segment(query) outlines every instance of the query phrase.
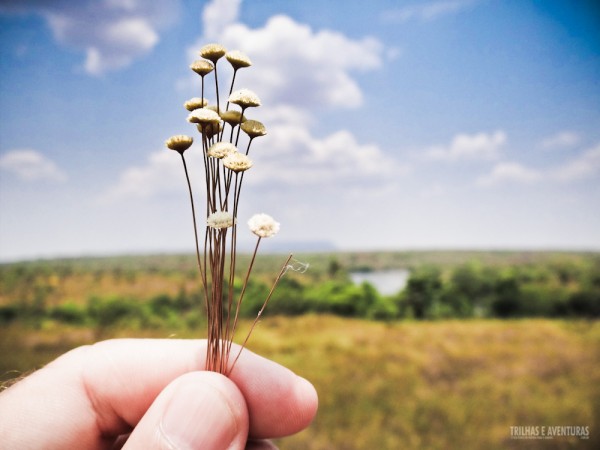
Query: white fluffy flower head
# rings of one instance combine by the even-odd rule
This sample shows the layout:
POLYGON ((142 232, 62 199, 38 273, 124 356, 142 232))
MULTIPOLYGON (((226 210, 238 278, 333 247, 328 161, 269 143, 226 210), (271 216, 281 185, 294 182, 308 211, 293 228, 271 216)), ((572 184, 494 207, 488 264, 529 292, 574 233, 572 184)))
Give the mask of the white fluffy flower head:
POLYGON ((260 106, 261 102, 259 98, 253 91, 246 89, 242 89, 232 93, 229 98, 229 102, 240 106, 243 108, 260 106))
POLYGON ((207 125, 219 124, 221 120, 219 115, 214 111, 210 109, 206 108, 200 108, 192 111, 188 116, 187 120, 191 123, 196 123, 200 124, 207 125))
POLYGON ((235 172, 242 172, 247 170, 251 168, 253 164, 252 160, 245 155, 240 153, 236 151, 237 152, 232 152, 223 158, 223 165, 229 169, 235 172))
POLYGON ((257 236, 263 238, 267 238, 273 236, 278 233, 281 225, 270 216, 261 212, 260 214, 256 214, 249 219, 248 225, 251 231, 257 236))
POLYGON ((217 142, 210 147, 207 151, 207 156, 220 159, 224 158, 230 154, 237 152, 237 148, 233 144, 226 142, 217 142))
POLYGON ((208 216, 207 221, 207 226, 217 229, 228 228, 233 226, 234 221, 233 216, 230 212, 226 211, 216 211, 208 216))

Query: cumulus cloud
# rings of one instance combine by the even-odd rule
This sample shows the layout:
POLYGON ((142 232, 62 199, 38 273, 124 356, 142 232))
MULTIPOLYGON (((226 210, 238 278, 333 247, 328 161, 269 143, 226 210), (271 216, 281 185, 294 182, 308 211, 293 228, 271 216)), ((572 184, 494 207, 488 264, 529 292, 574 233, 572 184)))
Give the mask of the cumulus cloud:
POLYGON ((86 0, 75 2, 67 1, 23 0, 6 0, 0 7, 0 12, 25 13, 35 13, 44 17, 56 41, 67 47, 85 52, 86 58, 82 65, 83 69, 91 75, 100 75, 126 67, 136 59, 148 54, 160 40, 159 31, 173 22, 178 10, 179 2, 171 0, 159 0, 150 2, 139 0, 86 0))
POLYGON ((580 142, 580 137, 577 133, 570 131, 563 131, 548 137, 542 140, 541 144, 542 148, 549 149, 563 148, 567 148, 572 147, 576 145, 580 142))
MULTIPOLYGON (((253 62, 253 68, 241 70, 235 86, 250 88, 259 95, 264 106, 247 112, 247 117, 263 121, 269 133, 254 144, 250 155, 255 164, 245 182, 259 186, 291 184, 307 186, 326 185, 343 187, 356 181, 379 186, 409 169, 389 156, 377 145, 360 143, 350 131, 342 129, 317 137, 310 130, 319 118, 315 111, 315 105, 332 109, 355 108, 363 103, 362 91, 353 73, 378 69, 382 64, 385 51, 381 43, 374 38, 352 39, 339 32, 328 30, 316 31, 283 15, 272 16, 262 27, 252 28, 239 22, 240 0, 214 0, 206 5, 203 14, 203 36, 187 49, 189 61, 198 59, 198 50, 206 43, 219 42, 229 49, 239 50, 249 55, 253 62)), ((154 153, 144 166, 127 169, 108 197, 115 198, 127 196, 149 196, 182 184, 180 162, 161 153, 154 153)), ((198 86, 198 76, 192 73, 190 81, 184 84, 198 86)), ((229 68, 226 62, 219 62, 220 75, 229 68)))
MULTIPOLYGON (((150 154, 147 160, 143 165, 131 167, 122 172, 118 180, 100 197, 100 201, 108 203, 133 198, 149 198, 159 193, 177 192, 185 187, 184 173, 180 156, 175 151, 161 150, 150 154)), ((200 152, 189 149, 186 153, 186 162, 191 167, 202 167, 202 160, 200 152)))
POLYGON ((202 16, 204 39, 208 41, 213 40, 218 40, 223 29, 227 26, 237 21, 239 16, 239 12, 241 4, 241 0, 214 0, 205 6, 202 16))
POLYGON ((551 178, 564 182, 566 182, 585 179, 600 173, 600 144, 597 145, 585 151, 580 155, 558 168, 551 170, 549 174, 551 178))
POLYGON ((425 21, 430 21, 445 15, 455 13, 468 7, 474 3, 473 0, 441 0, 429 2, 418 3, 387 11, 382 16, 383 22, 402 23, 412 20, 425 21))
POLYGON ((39 152, 31 149, 14 149, 0 156, 0 170, 11 173, 24 181, 32 182, 39 181, 66 182, 67 178, 66 173, 61 169, 51 160, 39 152))
POLYGON ((491 172, 478 178, 476 183, 480 186, 490 186, 502 183, 510 182, 523 183, 531 183, 540 181, 568 183, 583 180, 600 174, 600 144, 597 145, 585 151, 571 160, 565 162, 557 167, 552 167, 541 170, 527 167, 515 162, 502 162, 495 165, 491 172))
POLYGON ((308 25, 299 23, 284 15, 272 16, 262 28, 252 28, 236 21, 239 0, 215 0, 207 5, 204 16, 204 35, 188 48, 188 57, 190 61, 198 58, 198 50, 203 44, 216 40, 229 49, 237 49, 249 54, 256 68, 242 73, 244 84, 252 87, 266 103, 273 105, 283 103, 313 109, 315 104, 337 108, 356 108, 363 103, 363 93, 351 73, 369 71, 381 67, 385 53, 383 45, 372 36, 356 40, 336 31, 328 30, 313 31, 308 25), (207 15, 223 17, 220 29, 216 29, 213 21, 207 21, 207 15), (225 15, 218 15, 219 10, 225 15))
POLYGON ((494 159, 498 158, 501 147, 506 143, 507 137, 504 131, 499 130, 493 133, 486 133, 482 132, 471 135, 462 133, 455 136, 449 145, 443 146, 435 146, 430 148, 425 151, 424 155, 426 159, 440 161, 450 161, 476 159, 494 159))
POLYGON ((512 162, 503 162, 495 165, 490 173, 478 178, 477 185, 482 186, 490 186, 505 182, 530 183, 540 180, 542 177, 541 173, 533 169, 528 168, 518 163, 512 162))

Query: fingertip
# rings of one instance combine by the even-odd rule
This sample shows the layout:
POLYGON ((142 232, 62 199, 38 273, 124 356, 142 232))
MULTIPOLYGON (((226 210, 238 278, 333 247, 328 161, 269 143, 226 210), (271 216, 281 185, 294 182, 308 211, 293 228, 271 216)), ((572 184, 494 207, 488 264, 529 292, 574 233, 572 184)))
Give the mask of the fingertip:
POLYGON ((295 394, 299 408, 299 426, 306 428, 315 418, 318 408, 318 394, 313 384, 303 377, 297 376, 295 387, 295 394))

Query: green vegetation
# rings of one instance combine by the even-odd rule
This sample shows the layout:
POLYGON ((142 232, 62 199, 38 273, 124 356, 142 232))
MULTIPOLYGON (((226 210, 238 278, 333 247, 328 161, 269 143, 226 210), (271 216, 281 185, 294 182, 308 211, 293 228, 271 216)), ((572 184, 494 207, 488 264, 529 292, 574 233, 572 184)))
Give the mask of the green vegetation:
MULTIPOLYGON (((414 319, 546 317, 600 318, 600 255, 593 253, 562 253, 417 252, 413 253, 360 253, 303 255, 299 258, 312 264, 306 274, 287 273, 278 287, 267 311, 273 315, 294 315, 314 313, 382 320, 414 319), (369 284, 353 285, 348 272, 359 270, 374 270, 404 267, 412 272, 405 290, 391 296, 382 296, 369 284)), ((93 326, 102 329, 112 325, 125 324, 141 329, 167 325, 179 327, 183 322, 194 326, 202 319, 203 307, 193 258, 187 255, 46 261, 0 265, 0 324, 18 320, 38 326, 47 321, 93 326)), ((272 280, 284 258, 279 255, 270 255, 259 260, 249 284, 241 311, 242 317, 254 317, 268 293, 272 280)), ((247 258, 241 257, 238 267, 245 267, 247 258)), ((241 280, 237 279, 236 289, 241 289, 241 280)))

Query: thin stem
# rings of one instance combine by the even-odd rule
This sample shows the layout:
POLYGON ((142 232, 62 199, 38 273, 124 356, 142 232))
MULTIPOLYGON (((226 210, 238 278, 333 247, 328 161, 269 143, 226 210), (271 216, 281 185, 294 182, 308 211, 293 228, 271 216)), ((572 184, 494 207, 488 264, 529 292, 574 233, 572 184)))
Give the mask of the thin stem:
POLYGON ((186 161, 183 153, 181 153, 181 157, 183 165, 187 183, 189 194, 191 206, 194 234, 195 244, 196 250, 197 264, 200 274, 202 274, 202 267, 200 257, 199 239, 198 238, 197 223, 196 219, 195 206, 191 184, 187 167, 186 161))
POLYGON ((266 307, 272 295, 280 280, 286 272, 288 267, 289 262, 293 256, 291 253, 283 265, 266 298, 262 306, 253 322, 249 331, 242 345, 227 374, 228 377, 234 369, 235 365, 247 343, 254 329, 266 307))

